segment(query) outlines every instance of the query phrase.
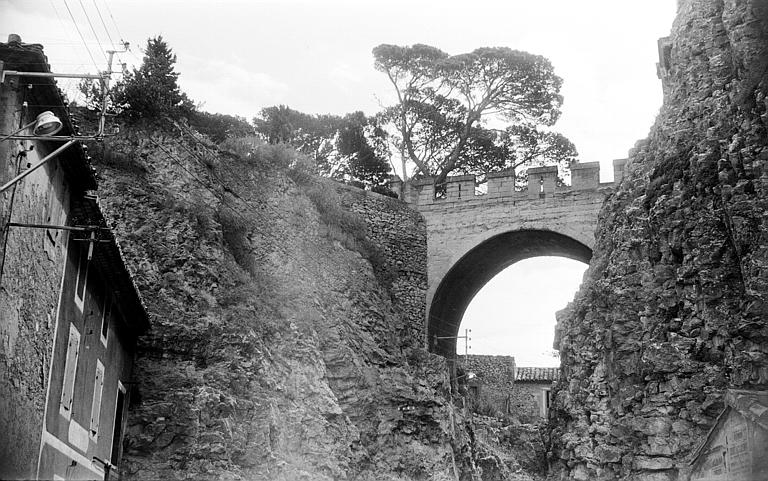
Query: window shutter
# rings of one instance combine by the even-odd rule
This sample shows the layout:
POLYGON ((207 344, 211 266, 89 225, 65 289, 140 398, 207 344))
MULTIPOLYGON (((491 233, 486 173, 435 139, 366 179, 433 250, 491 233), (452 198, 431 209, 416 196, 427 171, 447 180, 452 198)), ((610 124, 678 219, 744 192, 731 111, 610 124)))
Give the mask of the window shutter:
POLYGON ((71 322, 65 363, 61 402, 61 408, 68 419, 71 415, 71 411, 73 402, 73 397, 76 373, 79 355, 80 333, 71 322))
POLYGON ((90 427, 90 435, 95 438, 98 433, 101 402, 103 389, 104 367, 102 363, 97 359, 97 364, 94 384, 92 408, 90 427))

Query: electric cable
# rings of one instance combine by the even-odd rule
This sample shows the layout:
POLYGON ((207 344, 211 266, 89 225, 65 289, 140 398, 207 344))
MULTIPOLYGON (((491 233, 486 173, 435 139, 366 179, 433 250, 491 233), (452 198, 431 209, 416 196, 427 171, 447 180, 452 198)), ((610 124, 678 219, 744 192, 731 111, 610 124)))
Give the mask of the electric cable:
MULTIPOLYGON (((105 6, 115 28, 117 33, 120 38, 121 43, 126 44, 125 39, 121 32, 114 16, 109 5, 107 0, 103 0, 105 6)), ((137 62, 139 66, 142 62, 133 51, 129 48, 127 48, 128 52, 137 62)))
POLYGON ((104 0, 104 5, 106 6, 108 13, 111 18, 119 37, 122 43, 124 41, 124 37, 121 33, 117 23, 108 4, 107 0, 104 0))
POLYGON ((159 143, 150 137, 149 140, 161 150, 168 155, 170 159, 185 171, 197 182, 205 189, 212 193, 219 201, 244 221, 248 221, 248 219, 243 216, 240 211, 228 203, 225 197, 214 191, 212 187, 208 185, 184 166, 181 160, 174 154, 168 150, 159 143))
POLYGON ((89 26, 99 47, 101 53, 105 60, 105 63, 109 63, 107 58, 104 47, 103 47, 99 38, 95 30, 88 14, 82 2, 82 0, 78 0, 79 3, 89 26))
MULTIPOLYGON (((79 45, 73 37, 53 0, 48 0, 56 16, 66 37, 69 42, 75 41, 72 45, 79 45)), ((63 82, 65 95, 68 99, 72 97, 71 93, 74 83, 74 79, 67 79, 63 82)), ((57 62, 57 65, 73 65, 77 67, 85 66, 81 63, 67 63, 57 62)), ((48 66, 48 62, 32 62, 35 64, 48 66)), ((46 44, 50 44, 47 41, 46 44)))
POLYGON ((115 49, 115 44, 106 26, 105 22, 98 6, 96 2, 96 0, 93 0, 93 3, 105 32, 108 38, 113 49, 115 49))
MULTIPOLYGON (((74 45, 78 44, 72 36, 70 32, 67 28, 65 23, 56 6, 54 0, 49 0, 49 1, 58 19, 63 31, 66 35, 69 42, 75 41, 74 45)), ((47 62, 39 62, 42 64, 47 64, 47 62)), ((45 43, 48 44, 48 42, 45 43)))
MULTIPOLYGON (((209 152, 209 154, 217 156, 222 154, 220 151, 212 149, 194 137, 194 133, 183 126, 179 127, 190 136, 199 145, 200 145, 209 152)), ((221 163, 222 169, 227 171, 231 175, 235 182, 245 189, 247 190, 252 187, 244 183, 236 172, 228 168, 225 164, 221 163)), ((203 159, 202 159, 195 153, 189 150, 189 148, 183 143, 179 141, 179 146, 198 159, 201 163, 207 167, 203 159)), ((236 192, 229 190, 240 199, 247 203, 249 203, 236 192)), ((219 182, 224 186, 224 181, 219 176, 219 182)))
POLYGON ((99 71, 98 66, 87 44, 83 35, 79 28, 70 8, 68 5, 67 0, 63 0, 63 1, 77 32, 82 40, 83 44, 97 71, 99 71))
POLYGON ((119 62, 122 64, 124 63, 120 54, 122 52, 118 52, 116 45, 111 35, 101 12, 99 8, 96 0, 92 0, 103 28, 110 42, 112 49, 117 57, 119 62))

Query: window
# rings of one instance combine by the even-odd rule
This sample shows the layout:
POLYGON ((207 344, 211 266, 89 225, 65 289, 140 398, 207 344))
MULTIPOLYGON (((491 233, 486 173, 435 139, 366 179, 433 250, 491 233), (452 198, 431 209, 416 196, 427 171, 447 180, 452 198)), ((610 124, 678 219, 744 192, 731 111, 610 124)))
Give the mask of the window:
POLYGON ((73 324, 70 324, 69 338, 68 343, 64 371, 64 375, 61 399, 60 404, 60 412, 67 419, 71 418, 75 381, 79 354, 80 334, 73 324))
POLYGON ((87 281, 87 274, 89 266, 87 255, 87 248, 84 242, 80 249, 80 253, 78 263, 78 272, 76 281, 75 296, 75 303, 80 310, 83 310, 86 285, 87 281))
POLYGON ((104 370, 104 365, 97 358, 97 363, 94 384, 92 405, 92 409, 89 434, 92 439, 97 439, 99 427, 99 420, 103 388, 104 370))
POLYGON ((118 388, 116 402, 116 408, 114 420, 114 424, 112 446, 110 462, 114 465, 118 465, 121 452, 123 421, 123 416, 125 404, 126 390, 122 383, 118 381, 118 388))
POLYGON ((103 297, 102 315, 101 324, 101 334, 100 336, 102 344, 106 347, 108 342, 108 335, 109 325, 112 307, 112 301, 111 294, 108 290, 103 297))
POLYGON ((547 418, 551 403, 551 392, 550 388, 542 388, 542 399, 541 412, 541 416, 547 418))

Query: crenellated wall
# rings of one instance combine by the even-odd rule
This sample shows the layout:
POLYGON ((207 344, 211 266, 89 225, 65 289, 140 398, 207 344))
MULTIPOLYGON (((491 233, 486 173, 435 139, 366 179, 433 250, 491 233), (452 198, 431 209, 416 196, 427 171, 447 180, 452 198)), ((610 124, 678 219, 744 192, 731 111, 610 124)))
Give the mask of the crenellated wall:
MULTIPOLYGON (((412 180, 406 183, 404 197, 405 202, 419 207, 449 202, 487 200, 497 202, 501 199, 505 201, 546 198, 544 197, 577 191, 589 191, 613 186, 621 181, 626 159, 617 159, 613 160, 614 181, 600 183, 600 162, 575 163, 571 167, 571 186, 557 186, 557 166, 532 167, 527 170, 530 181, 526 190, 516 192, 515 185, 516 176, 514 172, 488 173, 487 178, 487 192, 482 194, 476 192, 476 176, 472 175, 448 176, 445 185, 445 195, 436 196, 434 178, 428 177, 412 180)), ((396 175, 390 183, 391 190, 399 193, 402 188, 402 182, 396 175)))
MULTIPOLYGON (((528 191, 518 192, 514 191, 515 177, 510 173, 489 174, 486 195, 475 194, 475 176, 448 177, 445 196, 436 198, 433 178, 412 181, 406 189, 406 200, 422 214, 426 223, 428 284, 427 293, 427 337, 425 341, 432 351, 452 358, 455 351, 455 340, 445 339, 456 335, 464 311, 474 295, 486 282, 506 267, 522 259, 543 255, 561 256, 589 262, 599 210, 606 196, 613 191, 614 182, 599 182, 599 162, 572 165, 572 186, 557 187, 557 167, 537 167, 528 170, 529 186, 528 191)), ((614 177, 619 181, 623 175, 624 159, 614 161, 614 177)), ((391 187, 397 191, 401 186, 395 181, 391 187)))

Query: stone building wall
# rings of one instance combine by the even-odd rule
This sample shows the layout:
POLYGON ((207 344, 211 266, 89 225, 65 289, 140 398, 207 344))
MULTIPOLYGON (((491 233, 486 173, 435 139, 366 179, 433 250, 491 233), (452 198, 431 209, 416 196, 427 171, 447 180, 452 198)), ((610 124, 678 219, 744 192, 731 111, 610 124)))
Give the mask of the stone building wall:
MULTIPOLYGON (((70 197, 82 194, 84 183, 89 188, 95 188, 93 177, 87 172, 79 176, 71 175, 84 161, 78 146, 73 146, 0 194, 0 479, 34 477, 36 472, 57 314, 57 308, 64 270, 68 235, 64 231, 21 227, 9 227, 8 223, 66 224, 70 216, 70 197)), ((0 135, 6 136, 34 120, 40 109, 39 105, 59 105, 61 97, 53 81, 39 80, 27 88, 18 76, 8 76, 0 86, 0 135), (21 107, 25 100, 30 108, 21 107)), ((0 142, 0 185, 4 185, 29 165, 34 165, 60 145, 56 143, 10 139, 0 142)), ((43 71, 47 69, 46 59, 41 49, 15 41, 0 44, 0 58, 8 70, 43 71)), ((73 134, 72 126, 63 107, 56 111, 64 123, 62 134, 73 134)), ((29 128, 19 134, 30 135, 29 128)))
POLYGON ((514 357, 498 355, 468 355, 466 356, 457 356, 459 375, 464 377, 459 379, 459 385, 466 386, 468 399, 470 400, 470 408, 473 412, 489 416, 503 417, 510 414, 510 397, 514 388, 515 364, 514 357))
POLYGON ((689 453, 701 441, 722 408, 724 389, 764 386, 768 383, 768 230, 765 213, 768 209, 768 3, 762 0, 680 0, 671 35, 663 44, 659 71, 664 83, 664 105, 649 137, 631 150, 623 181, 601 210, 594 255, 585 282, 560 327, 561 380, 555 397, 551 462, 556 480, 606 480, 621 479, 667 481, 687 478, 689 453))
POLYGON ((542 408, 542 404, 544 401, 545 389, 551 389, 552 385, 552 381, 543 381, 539 382, 533 381, 516 381, 510 397, 510 405, 513 412, 517 415, 521 422, 528 423, 535 423, 544 419, 542 408))
MULTIPOLYGON (((48 205, 63 215, 55 221, 66 220, 68 213, 68 192, 64 192, 64 177, 57 165, 47 165, 0 195, 0 333, 0 447, 0 478, 34 476, 39 450, 51 352, 56 320, 56 311, 65 262, 65 235, 61 235, 59 245, 52 246, 44 229, 7 227, 7 222, 45 223, 48 205)), ((46 153, 41 149, 32 150, 23 157, 17 156, 23 143, 0 141, 0 184, 4 184, 18 173, 19 163, 36 162, 46 153)), ((10 133, 31 119, 19 119, 21 94, 3 84, 0 88, 0 133, 10 133)))

